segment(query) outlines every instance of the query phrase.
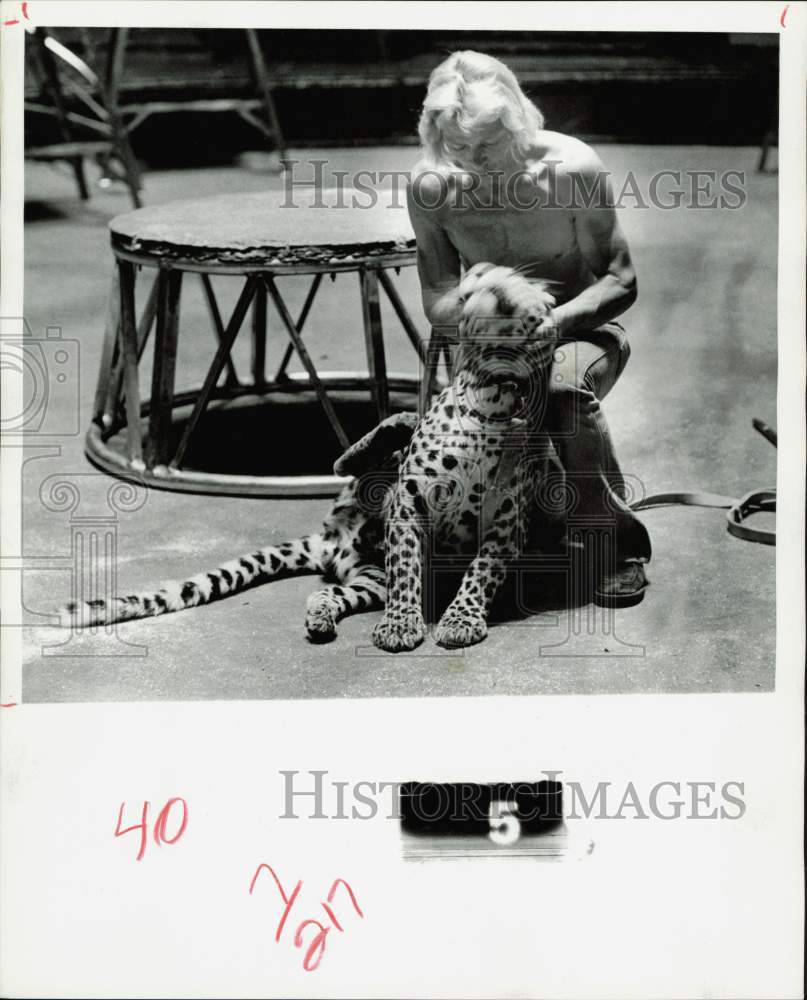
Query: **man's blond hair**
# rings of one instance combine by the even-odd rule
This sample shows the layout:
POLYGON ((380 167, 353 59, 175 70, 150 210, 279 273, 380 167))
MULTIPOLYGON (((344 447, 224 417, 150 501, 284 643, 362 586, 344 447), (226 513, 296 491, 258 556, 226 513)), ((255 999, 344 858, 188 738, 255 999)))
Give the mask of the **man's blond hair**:
POLYGON ((452 160, 443 143, 444 130, 448 127, 470 140, 480 131, 498 122, 511 134, 515 150, 523 154, 537 132, 544 128, 544 117, 535 105, 524 94, 513 72, 499 60, 483 53, 467 50, 453 53, 431 73, 418 128, 425 157, 431 166, 445 166, 452 160))

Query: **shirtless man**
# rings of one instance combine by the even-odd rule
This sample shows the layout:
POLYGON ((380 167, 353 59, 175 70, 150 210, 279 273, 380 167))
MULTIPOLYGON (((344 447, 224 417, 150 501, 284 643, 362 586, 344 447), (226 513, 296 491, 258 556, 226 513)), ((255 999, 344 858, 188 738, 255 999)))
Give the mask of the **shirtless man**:
POLYGON ((631 306, 637 295, 636 279, 627 243, 618 223, 607 186, 601 161, 587 145, 569 136, 545 130, 543 116, 525 96, 511 70, 490 56, 468 51, 454 53, 432 73, 419 127, 424 154, 412 173, 408 191, 408 207, 418 246, 418 265, 424 311, 433 326, 455 326, 458 315, 445 315, 438 306, 439 299, 458 284, 463 269, 482 261, 519 268, 529 276, 549 281, 557 302, 553 318, 563 348, 556 351, 550 375, 545 425, 577 497, 573 514, 602 522, 605 515, 615 527, 616 547, 596 584, 595 597, 601 603, 630 604, 640 600, 647 583, 644 566, 652 554, 648 532, 624 501, 624 487, 600 400, 610 391, 630 356, 623 328, 612 321, 631 306))

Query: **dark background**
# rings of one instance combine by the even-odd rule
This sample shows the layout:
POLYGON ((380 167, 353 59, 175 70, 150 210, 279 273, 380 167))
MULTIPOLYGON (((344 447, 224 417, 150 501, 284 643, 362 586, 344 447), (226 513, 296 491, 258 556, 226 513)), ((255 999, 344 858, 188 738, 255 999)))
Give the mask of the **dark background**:
MULTIPOLYGON (((775 123, 778 95, 778 35, 711 33, 496 32, 394 31, 297 29, 258 31, 287 147, 415 143, 417 120, 429 73, 451 51, 470 47, 503 59, 516 73, 527 93, 545 113, 548 127, 591 141, 732 145, 759 145, 775 123)), ((245 32, 238 30, 130 29, 119 100, 123 106, 145 100, 185 101, 197 98, 258 94, 250 67, 245 32)), ((228 163, 241 151, 269 148, 262 136, 234 113, 209 114, 179 110, 153 115, 131 133, 136 156, 150 166, 228 163)), ((27 123, 29 143, 49 138, 34 131, 48 126, 31 115, 27 123)), ((90 29, 101 62, 109 29, 90 29)), ((75 44, 74 30, 52 30, 67 46, 75 44)))

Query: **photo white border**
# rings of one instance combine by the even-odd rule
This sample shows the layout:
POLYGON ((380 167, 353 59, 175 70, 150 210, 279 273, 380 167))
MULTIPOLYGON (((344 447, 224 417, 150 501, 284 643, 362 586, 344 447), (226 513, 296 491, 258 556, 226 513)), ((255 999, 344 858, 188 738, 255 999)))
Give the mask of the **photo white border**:
MULTIPOLYGON (((19 702, 0 715, 3 825, 0 840, 0 992, 17 996, 108 996, 111 981, 120 996, 772 996, 801 996, 804 640, 805 293, 805 4, 635 3, 225 3, 31 2, 28 16, 40 24, 218 27, 467 28, 498 30, 777 31, 781 45, 778 299, 777 654, 775 691, 766 694, 652 695, 183 704, 20 705, 20 629, 2 628, 1 700, 19 702), (353 839, 334 823, 276 829, 278 770, 326 768, 339 777, 527 779, 539 768, 558 768, 583 780, 744 780, 749 810, 741 824, 598 824, 592 862, 539 875, 520 866, 473 867, 471 896, 467 867, 407 871, 405 878, 389 850, 389 825, 353 839), (288 879, 354 868, 372 902, 353 946, 347 936, 334 944, 321 970, 308 977, 271 941, 272 935, 227 887, 261 856, 267 830, 288 879), (121 860, 125 840, 113 839, 112 804, 165 797, 183 793, 209 834, 136 864, 121 860), (182 962, 152 931, 182 919, 182 962), (215 925, 199 894, 201 869, 222 921, 215 925), (209 957, 217 942, 224 955, 238 955, 241 965, 217 969, 209 957), (393 901, 408 900, 414 884, 427 905, 416 912, 393 901), (704 909, 720 934, 710 938, 701 925, 704 909), (63 912, 61 939, 55 936, 53 910, 63 912), (225 820, 238 810, 238 838, 225 820), (143 960, 126 962, 129 946, 143 960)), ((2 86, 2 258, 0 316, 23 316, 21 32, 0 28, 2 86)), ((21 449, 3 448, 3 552, 19 552, 21 449)), ((5 620, 19 611, 19 594, 2 574, 5 620)), ((2 0, 0 20, 18 16, 19 3, 2 0)))

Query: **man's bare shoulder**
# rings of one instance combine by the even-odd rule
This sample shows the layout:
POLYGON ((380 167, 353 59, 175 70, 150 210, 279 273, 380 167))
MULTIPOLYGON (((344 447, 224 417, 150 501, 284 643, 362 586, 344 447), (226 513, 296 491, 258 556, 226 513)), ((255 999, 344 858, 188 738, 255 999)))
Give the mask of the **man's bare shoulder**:
POLYGON ((428 193, 439 188, 440 184, 444 184, 444 172, 438 169, 425 158, 420 158, 410 170, 407 187, 410 191, 421 188, 428 193))
POLYGON ((447 202, 448 193, 455 185, 454 173, 448 168, 437 166, 425 159, 420 159, 410 171, 407 186, 407 200, 410 212, 422 218, 427 218, 433 222, 438 221, 447 202))
POLYGON ((556 163, 558 173, 563 174, 578 173, 587 174, 596 173, 604 169, 600 157, 588 144, 574 137, 562 133, 545 130, 538 134, 538 146, 540 150, 542 159, 556 163))

